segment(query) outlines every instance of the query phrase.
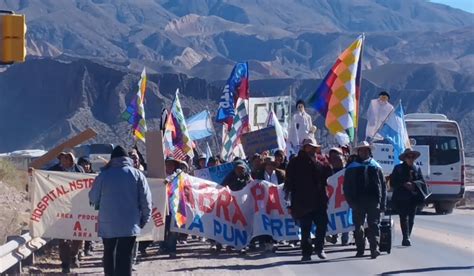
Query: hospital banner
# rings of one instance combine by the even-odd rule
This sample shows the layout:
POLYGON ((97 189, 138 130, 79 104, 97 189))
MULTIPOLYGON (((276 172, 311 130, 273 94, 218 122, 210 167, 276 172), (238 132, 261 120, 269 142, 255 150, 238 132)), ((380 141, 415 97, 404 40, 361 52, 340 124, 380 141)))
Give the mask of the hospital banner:
MULTIPOLYGON (((215 240, 222 244, 231 246, 237 249, 241 249, 248 245, 253 236, 270 235, 276 240, 299 240, 300 230, 297 223, 288 212, 287 203, 284 197, 283 185, 275 185, 265 181, 255 180, 248 183, 244 189, 234 192, 213 182, 187 175, 181 178, 184 191, 179 201, 184 201, 185 211, 179 213, 180 220, 185 222, 181 227, 177 227, 175 217, 172 213, 172 231, 196 235, 215 240)), ((327 193, 329 197, 328 212, 328 234, 353 231, 352 214, 344 197, 342 188, 344 176, 344 169, 328 179, 327 193)), ((315 231, 314 225, 312 231, 315 231)))
POLYGON ((283 128, 286 128, 288 126, 289 114, 290 109, 289 108, 290 100, 290 96, 278 96, 276 97, 253 97, 249 98, 249 122, 250 130, 253 131, 267 127, 267 123, 270 110, 274 110, 275 114, 283 128))
MULTIPOLYGON (((97 235, 98 229, 98 211, 93 208, 89 202, 88 194, 94 182, 96 175, 92 174, 33 170, 30 180, 32 209, 29 220, 30 232, 33 237, 38 237, 77 240, 100 240, 97 235)), ((152 195, 152 216, 150 220, 142 230, 138 240, 163 240, 164 236, 164 230, 166 198, 166 191, 163 179, 150 179, 149 177, 148 181, 152 195)))

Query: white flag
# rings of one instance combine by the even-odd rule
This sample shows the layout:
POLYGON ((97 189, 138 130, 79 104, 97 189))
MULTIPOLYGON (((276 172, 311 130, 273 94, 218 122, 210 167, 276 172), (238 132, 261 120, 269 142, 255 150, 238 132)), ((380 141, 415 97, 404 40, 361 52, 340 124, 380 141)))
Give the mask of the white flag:
POLYGON ((389 102, 385 102, 378 99, 373 99, 370 104, 367 114, 367 118, 366 137, 371 138, 378 140, 382 139, 379 134, 376 135, 377 130, 379 129, 384 121, 393 109, 394 108, 389 102))

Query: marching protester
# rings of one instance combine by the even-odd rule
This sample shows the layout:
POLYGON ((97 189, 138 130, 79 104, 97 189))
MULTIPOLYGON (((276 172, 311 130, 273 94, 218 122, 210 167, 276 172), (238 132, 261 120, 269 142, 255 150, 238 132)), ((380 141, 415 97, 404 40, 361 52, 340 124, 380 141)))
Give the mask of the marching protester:
POLYGON ((276 151, 275 152, 274 156, 275 160, 277 169, 279 169, 285 171, 288 163, 288 161, 286 157, 285 152, 282 150, 280 149, 276 151))
POLYGON ((393 192, 392 201, 399 215, 401 231, 403 236, 402 245, 405 246, 411 246, 410 236, 413 228, 417 205, 423 204, 427 193, 427 187, 423 178, 420 167, 415 164, 415 160, 420 156, 420 152, 409 149, 406 149, 398 158, 404 162, 395 166, 391 175, 390 180, 391 187, 393 187, 393 192))
POLYGON ((150 219, 152 204, 151 192, 146 178, 141 171, 133 167, 133 162, 124 149, 120 146, 116 146, 113 150, 111 154, 109 163, 102 170, 95 180, 92 188, 89 193, 89 198, 90 202, 98 211, 98 236, 102 238, 104 246, 104 253, 103 262, 105 275, 132 275, 132 252, 136 237, 150 219))
POLYGON ((263 160, 262 156, 258 153, 255 153, 250 160, 250 163, 251 175, 253 178, 257 178, 258 175, 262 173, 263 169, 263 160))
POLYGON ((197 165, 196 169, 202 169, 206 168, 207 163, 206 165, 207 156, 204 154, 200 154, 197 161, 197 165))
POLYGON ((242 160, 239 160, 235 162, 235 166, 234 170, 229 173, 224 180, 222 184, 222 186, 228 186, 231 191, 237 191, 241 190, 245 187, 248 182, 252 180, 252 177, 249 172, 247 164, 242 160))
MULTIPOLYGON (((79 253, 83 243, 83 241, 79 240, 69 240, 59 239, 59 254, 61 262, 62 273, 70 273, 71 266, 76 268, 80 267, 79 258, 79 253)), ((72 151, 63 151, 58 156, 59 163, 55 165, 47 170, 53 171, 74 172, 80 173, 84 173, 84 169, 80 166, 75 163, 75 157, 72 151)))
POLYGON ((273 157, 269 156, 264 159, 264 169, 257 177, 257 179, 264 180, 272 183, 277 185, 280 184, 284 183, 285 179, 285 171, 283 171, 277 168, 277 163, 275 162, 273 157))
MULTIPOLYGON (((337 147, 334 147, 329 150, 328 157, 328 161, 330 164, 332 170, 332 174, 334 174, 344 169, 345 165, 345 160, 342 149, 337 147)), ((341 234, 341 243, 342 245, 346 245, 348 244, 349 236, 349 232, 345 232, 341 234)), ((330 237, 329 240, 331 243, 336 244, 338 235, 337 234, 330 237)))
MULTIPOLYGON (((87 156, 83 156, 78 159, 78 165, 82 167, 85 173, 95 173, 92 168, 92 164, 90 160, 87 156)), ((92 253, 93 248, 92 247, 92 241, 85 241, 84 244, 84 252, 83 252, 85 256, 90 256, 94 255, 92 253)))
POLYGON ((328 220, 327 214, 328 198, 326 191, 328 173, 326 168, 316 160, 316 149, 322 147, 313 139, 304 139, 302 148, 297 156, 289 162, 286 172, 286 180, 284 186, 285 196, 290 198, 291 204, 290 209, 292 217, 297 220, 301 228, 301 237, 302 257, 301 261, 310 261, 313 249, 310 232, 312 224, 316 224, 316 229, 315 252, 320 259, 326 259, 326 255, 324 251, 324 239, 326 235, 328 220))
POLYGON ((353 211, 353 221, 355 228, 354 232, 357 250, 356 256, 360 257, 364 255, 365 248, 364 227, 365 221, 367 217, 368 231, 366 234, 370 243, 371 258, 374 259, 381 254, 378 249, 378 240, 380 236, 379 224, 380 222, 380 213, 385 210, 386 202, 386 188, 385 181, 381 167, 372 157, 372 147, 368 142, 364 141, 354 148, 357 153, 356 160, 347 167, 345 172, 343 188, 345 197, 349 205, 353 211))

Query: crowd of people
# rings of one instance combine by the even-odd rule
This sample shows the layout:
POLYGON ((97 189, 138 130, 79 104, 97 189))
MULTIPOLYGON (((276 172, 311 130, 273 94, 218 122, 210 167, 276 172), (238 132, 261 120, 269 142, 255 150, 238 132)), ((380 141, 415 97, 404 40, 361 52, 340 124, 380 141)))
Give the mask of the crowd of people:
MULTIPOLYGON (((314 138, 315 128, 307 124, 308 119, 304 111, 304 102, 297 102, 301 120, 297 120, 298 137, 302 137, 298 153, 288 157, 283 150, 267 151, 255 154, 246 159, 234 158, 234 168, 225 178, 221 184, 233 191, 240 191, 253 179, 264 180, 277 185, 282 185, 289 211, 301 229, 301 241, 288 241, 284 243, 294 247, 300 243, 303 262, 311 260, 313 253, 321 259, 327 258, 324 248, 326 242, 336 243, 339 235, 327 236, 328 214, 327 178, 345 168, 345 174, 343 188, 346 200, 353 212, 354 235, 357 257, 364 257, 367 237, 369 244, 370 256, 373 260, 380 255, 379 246, 380 231, 379 227, 381 215, 386 209, 387 189, 386 179, 390 179, 394 205, 399 214, 404 246, 411 246, 410 236, 413 228, 416 206, 423 203, 420 189, 426 189, 420 169, 413 162, 420 156, 419 152, 408 149, 399 157, 404 163, 395 166, 390 178, 385 177, 380 166, 372 157, 373 146, 365 140, 351 149, 347 146, 324 149, 314 138), (313 224, 316 224, 316 232, 313 239, 310 232, 313 224)), ((135 147, 128 152, 118 145, 113 151, 107 164, 101 169, 89 194, 90 202, 99 212, 99 235, 102 239, 104 247, 104 270, 106 275, 130 275, 139 256, 148 256, 147 249, 152 242, 136 242, 135 238, 150 219, 151 213, 151 193, 145 176, 146 164, 140 152, 135 147)), ((195 170, 216 166, 227 162, 219 156, 207 156, 200 154, 193 160, 184 161, 168 156, 165 161, 165 171, 168 176, 180 171, 190 174, 195 170)), ((93 246, 91 242, 59 240, 59 250, 63 274, 70 272, 70 268, 79 266, 80 255, 91 255, 93 246)), ((76 165, 74 155, 70 152, 63 152, 58 157, 59 163, 49 169, 58 171, 93 173, 91 164, 87 157, 80 157, 76 165)), ((171 217, 167 214, 165 222, 165 241, 159 242, 159 254, 167 254, 171 258, 177 258, 176 243, 185 243, 188 236, 170 231, 171 217)), ((253 238, 248 248, 241 250, 242 254, 258 247, 267 252, 275 252, 279 244, 270 236, 260 236, 253 238)), ((206 240, 201 237, 193 237, 209 243, 210 249, 217 254, 224 246, 213 240, 206 240)), ((350 233, 341 233, 341 245, 349 245, 350 233)))

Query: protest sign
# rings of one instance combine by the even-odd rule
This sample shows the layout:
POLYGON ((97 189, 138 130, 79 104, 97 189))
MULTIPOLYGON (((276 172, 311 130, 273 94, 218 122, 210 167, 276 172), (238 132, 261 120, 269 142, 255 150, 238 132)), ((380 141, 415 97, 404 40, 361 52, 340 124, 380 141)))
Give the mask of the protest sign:
MULTIPOLYGON (((393 146, 390 144, 386 144, 374 143, 373 158, 381 165, 384 175, 390 175, 392 172, 395 165, 394 162, 394 157, 393 146)), ((415 162, 421 169, 423 176, 429 176, 430 172, 430 167, 429 146, 425 145, 417 145, 412 148, 422 154, 420 156, 415 162)))
POLYGON ((214 182, 221 184, 227 175, 234 169, 235 165, 234 163, 226 163, 221 165, 198 170, 194 170, 194 176, 214 182))
POLYGON ((255 153, 260 153, 264 151, 278 148, 278 142, 275 127, 271 126, 263 129, 243 134, 241 138, 241 142, 246 156, 251 156, 255 153))
MULTIPOLYGON (((89 205, 88 193, 93 185, 96 174, 90 174, 34 170, 32 174, 31 185, 32 189, 31 193, 32 209, 30 216, 30 232, 33 237, 55 238, 77 240, 98 240, 97 232, 98 230, 98 211, 89 205)), ((162 179, 148 179, 149 184, 152 194, 153 205, 152 206, 152 216, 150 221, 141 232, 137 240, 163 240, 164 236, 164 229, 166 198, 165 186, 162 179)))
POLYGON ((284 128, 288 127, 290 96, 279 96, 277 97, 253 97, 249 98, 249 122, 250 130, 253 131, 263 128, 267 126, 267 122, 269 111, 273 109, 279 121, 284 128))
MULTIPOLYGON (((172 231, 196 235, 215 240, 220 243, 240 249, 248 245, 253 236, 270 235, 276 240, 299 240, 299 228, 288 212, 284 198, 283 185, 275 185, 266 181, 256 180, 250 182, 240 191, 232 191, 213 182, 187 175, 179 180, 184 187, 184 196, 180 198, 185 206, 185 212, 180 212, 181 216, 185 215, 185 224, 181 227, 176 226, 175 217, 172 213, 172 231)), ((328 210, 328 217, 329 221, 327 235, 332 234, 353 231, 352 213, 344 197, 342 188, 344 176, 344 169, 328 179, 327 193, 329 197, 328 210)))

